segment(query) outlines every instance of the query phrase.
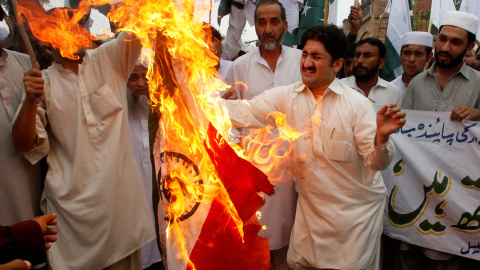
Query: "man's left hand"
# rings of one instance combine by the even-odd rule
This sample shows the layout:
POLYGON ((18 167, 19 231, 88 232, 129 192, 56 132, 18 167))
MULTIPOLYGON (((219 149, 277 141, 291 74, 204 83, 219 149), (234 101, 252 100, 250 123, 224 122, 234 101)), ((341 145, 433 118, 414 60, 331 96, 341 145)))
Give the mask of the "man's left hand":
POLYGON ((406 114, 396 103, 388 103, 383 106, 377 113, 377 128, 375 145, 380 145, 385 143, 389 140, 389 135, 393 133, 402 127, 406 122, 405 118, 406 114))
POLYGON ((464 120, 470 120, 477 121, 480 117, 480 110, 475 108, 470 107, 463 105, 461 105, 452 110, 450 118, 453 120, 461 121, 464 120))

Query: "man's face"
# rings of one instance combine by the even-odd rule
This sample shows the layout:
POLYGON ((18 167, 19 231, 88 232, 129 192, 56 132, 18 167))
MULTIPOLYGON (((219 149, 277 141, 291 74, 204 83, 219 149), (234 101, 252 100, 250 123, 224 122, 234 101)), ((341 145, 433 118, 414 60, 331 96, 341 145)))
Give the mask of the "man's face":
POLYGON ((430 57, 426 54, 426 47, 421 45, 406 45, 402 47, 400 58, 405 75, 406 74, 413 77, 424 70, 425 66, 428 61, 430 57))
POLYGON ((353 72, 356 79, 362 81, 366 81, 374 77, 374 76, 378 76, 379 69, 383 67, 385 59, 380 59, 379 54, 379 50, 377 46, 372 45, 368 43, 365 43, 357 46, 354 57, 354 68, 353 72))
POLYGON ((258 7, 256 14, 255 29, 260 42, 260 47, 265 50, 269 51, 273 51, 281 47, 284 35, 287 29, 287 22, 282 21, 281 12, 281 7, 277 4, 268 4, 258 7))
POLYGON ((343 65, 344 73, 345 77, 349 77, 353 75, 353 58, 346 58, 344 62, 344 67, 343 65))
POLYGON ((137 98, 142 95, 148 95, 148 79, 146 78, 147 68, 146 68, 142 66, 135 66, 133 71, 128 80, 127 85, 132 92, 132 95, 137 98))
POLYGON ((480 71, 480 48, 476 54, 475 60, 473 66, 473 68, 480 71))
MULTIPOLYGON (((466 53, 469 46, 467 36, 467 31, 463 29, 456 27, 446 25, 448 26, 443 26, 441 31, 437 37, 437 41, 435 45, 435 55, 436 65, 441 68, 448 69, 453 68, 460 64, 463 60, 465 53, 466 53)), ((470 46, 473 47, 473 42, 470 46)))
POLYGON ((472 50, 468 50, 465 54, 463 59, 466 64, 472 68, 475 61, 475 51, 473 48, 472 50))
POLYGON ((335 78, 336 74, 341 68, 343 63, 343 59, 340 59, 332 63, 331 55, 326 51, 324 46, 321 42, 313 40, 308 40, 303 49, 300 66, 302 79, 303 83, 311 89, 315 89, 324 87, 332 82, 335 78))

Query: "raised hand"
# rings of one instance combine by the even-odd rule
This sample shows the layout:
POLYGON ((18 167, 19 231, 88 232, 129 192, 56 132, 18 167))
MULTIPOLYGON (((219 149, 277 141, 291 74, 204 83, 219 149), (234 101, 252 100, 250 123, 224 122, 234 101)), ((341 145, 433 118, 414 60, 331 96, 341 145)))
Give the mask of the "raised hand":
POLYGON ((398 107, 396 103, 388 103, 383 106, 377 113, 377 126, 376 141, 376 145, 380 145, 387 142, 389 138, 389 135, 393 133, 402 127, 406 122, 405 116, 406 116, 405 111, 402 111, 400 107, 398 107))

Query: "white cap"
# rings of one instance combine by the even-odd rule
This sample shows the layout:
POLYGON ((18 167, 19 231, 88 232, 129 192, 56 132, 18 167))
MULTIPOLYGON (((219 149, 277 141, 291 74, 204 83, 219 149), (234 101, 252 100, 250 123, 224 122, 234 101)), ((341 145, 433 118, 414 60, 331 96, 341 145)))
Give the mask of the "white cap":
POLYGON ((142 66, 147 69, 150 63, 150 60, 153 56, 153 51, 150 49, 143 47, 139 57, 135 65, 138 66, 142 66))
POLYGON ((480 21, 476 16, 472 14, 459 11, 450 11, 445 14, 444 20, 443 18, 441 25, 448 25, 458 27, 476 35, 479 27, 480 21))
POLYGON ((409 45, 421 45, 427 47, 433 47, 433 37, 431 33, 418 31, 412 31, 414 32, 409 32, 405 34, 402 38, 402 46, 409 45))

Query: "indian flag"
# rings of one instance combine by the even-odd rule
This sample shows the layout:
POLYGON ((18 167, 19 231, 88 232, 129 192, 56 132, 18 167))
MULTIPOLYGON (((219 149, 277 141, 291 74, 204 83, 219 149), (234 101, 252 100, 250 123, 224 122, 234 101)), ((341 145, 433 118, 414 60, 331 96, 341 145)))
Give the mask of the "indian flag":
POLYGON ((403 69, 400 60, 400 52, 402 44, 402 36, 408 32, 412 31, 411 20, 412 10, 410 0, 396 0, 394 1, 390 0, 385 10, 389 13, 389 19, 387 31, 387 36, 385 41, 386 51, 386 63, 382 70, 382 77, 387 80, 390 81, 403 74, 403 69))

